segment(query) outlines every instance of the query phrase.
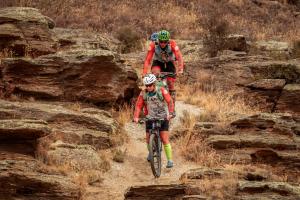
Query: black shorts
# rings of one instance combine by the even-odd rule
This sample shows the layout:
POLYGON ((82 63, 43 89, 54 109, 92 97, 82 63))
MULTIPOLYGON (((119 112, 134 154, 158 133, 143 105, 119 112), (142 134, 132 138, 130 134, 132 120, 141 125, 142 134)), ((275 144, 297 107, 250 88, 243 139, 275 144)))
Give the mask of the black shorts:
MULTIPOLYGON (((169 131, 169 121, 167 120, 163 120, 161 123, 161 129, 160 127, 159 131, 169 131)), ((152 129, 152 125, 151 121, 146 121, 146 132, 149 132, 150 129, 152 129)))
POLYGON ((171 61, 168 62, 167 61, 166 66, 164 62, 161 62, 157 60, 154 60, 152 64, 152 68, 154 66, 159 66, 161 70, 161 72, 169 72, 176 73, 176 70, 173 62, 171 61))

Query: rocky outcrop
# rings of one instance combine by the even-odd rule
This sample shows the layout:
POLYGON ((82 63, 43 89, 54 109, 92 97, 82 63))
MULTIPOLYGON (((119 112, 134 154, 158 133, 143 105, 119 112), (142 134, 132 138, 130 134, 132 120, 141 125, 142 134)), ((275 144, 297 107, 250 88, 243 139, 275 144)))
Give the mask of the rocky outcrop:
POLYGON ((286 112, 295 113, 299 114, 300 112, 300 100, 299 102, 300 96, 300 84, 287 84, 283 89, 279 99, 276 105, 276 108, 275 108, 277 112, 286 112))
POLYGON ((226 38, 224 46, 225 51, 226 50, 238 51, 242 51, 246 52, 248 51, 248 47, 245 36, 241 35, 230 35, 226 38))
MULTIPOLYGON (((31 117, 28 116, 24 118, 19 116, 12 117, 7 115, 2 106, 0 113, 0 177, 0 193, 1 199, 26 199, 30 198, 35 199, 80 199, 80 188, 72 182, 72 180, 67 177, 60 174, 56 171, 45 171, 45 167, 40 162, 36 160, 38 141, 48 136, 52 133, 52 130, 48 123, 44 120, 39 119, 38 114, 33 118, 34 113, 30 113, 31 117)), ((10 104, 8 102, 2 101, 0 105, 10 107, 14 112, 14 107, 10 104)))
POLYGON ((32 157, 36 154, 37 140, 42 137, 49 135, 51 132, 51 130, 46 122, 41 120, 26 119, 22 119, 18 120, 12 119, 4 120, 0 119, 0 153, 1 151, 0 159, 8 159, 13 158, 24 155, 32 157))
POLYGON ((251 83, 247 84, 244 90, 247 94, 249 104, 258 107, 262 110, 267 111, 274 111, 274 108, 281 94, 281 92, 286 82, 285 79, 260 79, 251 83))
POLYGON ((52 37, 50 31, 56 24, 49 18, 41 14, 38 9, 21 7, 9 7, 7 8, 0 8, 0 49, 4 51, 11 56, 37 56, 56 52, 57 44, 52 37))
POLYGON ((118 55, 110 51, 97 49, 99 50, 72 50, 44 56, 34 59, 18 58, 2 59, 2 77, 4 84, 4 93, 7 97, 12 94, 17 94, 26 97, 33 97, 36 99, 57 100, 80 101, 91 102, 100 106, 110 106, 123 101, 129 101, 134 95, 137 90, 136 80, 137 76, 134 70, 130 67, 123 64, 118 55))
POLYGON ((0 187, 1 185, 0 193, 1 199, 35 199, 46 200, 50 199, 71 200, 80 199, 80 188, 73 183, 71 179, 53 172, 51 173, 44 171, 42 166, 38 164, 38 162, 32 159, 24 159, 22 160, 15 160, 8 159, 0 161, 0 187))
POLYGON ((19 7, 10 7, 0 9, 0 48, 2 57, 23 57, 19 58, 1 59, 0 70, 0 97, 8 97, 13 94, 17 94, 24 98, 31 97, 37 99, 77 101, 91 102, 100 106, 111 106, 115 104, 130 100, 138 91, 136 82, 138 78, 132 67, 124 64, 125 61, 120 58, 116 51, 118 51, 119 41, 110 37, 83 30, 64 29, 62 28, 53 29, 55 25, 51 19, 41 14, 38 9, 19 7))
POLYGON ((140 199, 151 200, 168 199, 166 200, 177 199, 181 199, 186 193, 186 189, 188 188, 184 185, 182 184, 172 184, 168 185, 155 185, 139 186, 135 186, 128 188, 125 194, 125 199, 128 200, 138 200, 140 199))
POLYGON ((287 59, 291 58, 293 51, 293 47, 286 42, 272 41, 258 41, 253 43, 249 46, 251 46, 250 53, 257 54, 262 54, 266 56, 269 56, 278 59, 287 59))
POLYGON ((273 180, 268 171, 253 167, 250 170, 245 167, 240 166, 235 169, 213 168, 205 168, 193 169, 188 171, 182 175, 181 179, 190 189, 190 193, 194 195, 203 195, 203 193, 209 197, 207 199, 215 198, 220 199, 257 199, 289 199, 291 200, 300 198, 300 187, 295 185, 290 184, 285 182, 280 182, 273 180), (222 191, 215 190, 215 184, 218 184, 218 188, 222 190, 222 191))
POLYGON ((288 114, 272 114, 262 113, 255 115, 242 118, 231 123, 229 127, 221 131, 214 126, 205 128, 200 126, 195 126, 195 132, 199 134, 199 136, 204 137, 207 143, 217 150, 221 157, 226 162, 232 162, 233 160, 238 163, 263 163, 275 166, 283 166, 292 170, 299 170, 300 164, 300 156, 299 151, 300 143, 299 136, 297 132, 298 123, 292 115, 288 114))
POLYGON ((22 139, 35 139, 48 135, 51 131, 47 125, 48 124, 44 121, 38 120, 27 120, 22 119, 18 120, 13 119, 9 120, 1 120, 0 131, 0 136, 1 140, 12 139, 12 138, 17 139, 15 138, 22 139))
MULTIPOLYGON (((188 79, 183 81, 192 83, 201 82, 204 88, 212 88, 217 90, 230 91, 228 90, 234 91, 235 95, 241 98, 244 98, 249 105, 254 106, 266 112, 274 112, 276 109, 277 102, 282 94, 286 84, 298 84, 300 81, 300 65, 297 60, 285 61, 273 61, 270 57, 262 56, 250 56, 245 54, 229 53, 218 57, 202 59, 202 60, 188 62, 186 69, 188 79)), ((291 92, 294 95, 298 93, 291 92)), ((284 104, 289 102, 283 101, 284 104)), ((292 97, 297 99, 297 96, 292 97)), ((295 113, 299 112, 295 110, 295 113)))
POLYGON ((66 142, 70 142, 76 144, 88 144, 93 146, 97 149, 103 149, 108 148, 114 145, 112 136, 118 134, 120 130, 119 124, 111 117, 109 113, 93 108, 82 108, 82 112, 72 110, 60 105, 32 102, 33 103, 27 102, 12 102, 0 100, 0 119, 5 119, 20 123, 25 122, 21 119, 32 119, 32 121, 24 120, 32 126, 38 123, 32 124, 36 120, 42 120, 45 122, 36 122, 42 123, 40 127, 42 128, 43 123, 47 124, 47 127, 51 128, 53 134, 60 135, 66 142))
POLYGON ((73 169, 78 171, 85 170, 89 170, 93 169, 97 170, 101 170, 102 162, 101 157, 100 159, 99 155, 93 147, 89 145, 77 145, 64 143, 60 141, 58 141, 50 145, 50 149, 47 154, 48 159, 51 163, 56 165, 57 166, 62 166, 67 165, 73 169))

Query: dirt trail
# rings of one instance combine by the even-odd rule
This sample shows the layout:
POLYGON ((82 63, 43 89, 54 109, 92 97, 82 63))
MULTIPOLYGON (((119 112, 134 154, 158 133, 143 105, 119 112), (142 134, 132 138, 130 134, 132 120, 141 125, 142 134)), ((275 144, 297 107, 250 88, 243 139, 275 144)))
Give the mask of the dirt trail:
MULTIPOLYGON (((88 190, 87 199, 96 199, 109 200, 113 199, 115 200, 124 199, 124 194, 127 188, 131 186, 141 185, 164 184, 176 183, 181 175, 183 173, 189 169, 196 167, 195 164, 189 163, 183 160, 176 151, 176 146, 173 145, 173 153, 174 167, 170 169, 165 168, 166 160, 164 153, 163 154, 163 164, 161 177, 157 179, 153 177, 149 163, 145 160, 148 153, 145 142, 145 129, 144 125, 135 124, 130 122, 126 124, 125 128, 131 140, 121 148, 127 149, 127 151, 124 163, 111 162, 111 169, 103 176, 104 180, 100 187, 89 187, 88 190)), ((171 122, 171 129, 181 124, 179 118, 183 116, 183 111, 187 110, 195 115, 200 115, 201 110, 197 107, 183 103, 178 101, 176 104, 176 109, 177 117, 171 122)))

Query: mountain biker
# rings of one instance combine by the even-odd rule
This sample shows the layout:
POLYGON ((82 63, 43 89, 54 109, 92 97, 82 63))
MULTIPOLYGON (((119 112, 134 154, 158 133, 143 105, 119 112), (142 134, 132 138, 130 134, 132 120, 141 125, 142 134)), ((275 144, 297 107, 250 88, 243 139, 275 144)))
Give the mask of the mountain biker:
MULTIPOLYGON (((149 119, 163 119, 160 130, 160 136, 163 143, 166 156, 168 161, 166 167, 169 168, 173 167, 171 143, 169 141, 169 121, 173 116, 174 106, 173 101, 169 93, 164 87, 160 87, 156 86, 156 76, 153 74, 148 74, 143 78, 143 82, 146 87, 146 89, 141 92, 137 100, 135 109, 134 114, 134 122, 138 123, 139 119, 139 115, 143 107, 145 116, 149 119)), ((151 122, 146 121, 146 137, 147 147, 149 151, 149 141, 150 135, 149 131, 151 128, 151 122)), ((147 160, 150 161, 150 156, 149 154, 147 160)))
POLYGON ((149 41, 155 42, 153 43, 158 44, 158 34, 159 33, 156 32, 152 33, 149 39, 151 40, 149 41))
MULTIPOLYGON (((182 74, 183 72, 183 60, 182 55, 179 48, 174 40, 170 40, 170 33, 165 30, 161 30, 158 34, 158 43, 152 41, 149 46, 146 58, 144 62, 144 66, 142 74, 143 77, 148 73, 150 66, 151 61, 154 55, 154 57, 151 68, 152 73, 158 74, 158 71, 165 72, 169 72, 173 73, 182 74), (176 71, 175 62, 179 63, 178 64, 178 68, 176 71)), ((175 83, 176 77, 167 77, 167 82, 169 91, 175 103, 176 90, 175 89, 175 83)))

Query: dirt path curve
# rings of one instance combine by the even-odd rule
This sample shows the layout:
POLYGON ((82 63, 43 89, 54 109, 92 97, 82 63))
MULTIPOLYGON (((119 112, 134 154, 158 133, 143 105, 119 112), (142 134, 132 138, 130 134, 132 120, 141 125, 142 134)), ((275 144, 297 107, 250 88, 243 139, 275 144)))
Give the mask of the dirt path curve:
MULTIPOLYGON (((163 164, 161 177, 157 179, 153 177, 149 163, 146 161, 147 151, 145 140, 145 129, 144 125, 135 124, 131 122, 126 124, 125 128, 131 140, 121 148, 127 149, 127 152, 124 163, 112 162, 110 170, 103 176, 104 180, 99 191, 99 187, 91 188, 93 187, 88 188, 88 193, 90 193, 87 199, 117 200, 124 199, 124 194, 127 188, 134 185, 168 184, 177 182, 182 173, 191 168, 195 168, 196 166, 183 160, 176 151, 176 146, 173 145, 173 150, 174 167, 170 169, 165 168, 166 162, 165 156, 163 153, 163 164)), ((179 117, 183 117, 183 111, 186 110, 195 115, 199 115, 202 110, 197 107, 178 101, 176 104, 176 109, 177 117, 171 122, 171 129, 179 125, 180 125, 179 117)))

